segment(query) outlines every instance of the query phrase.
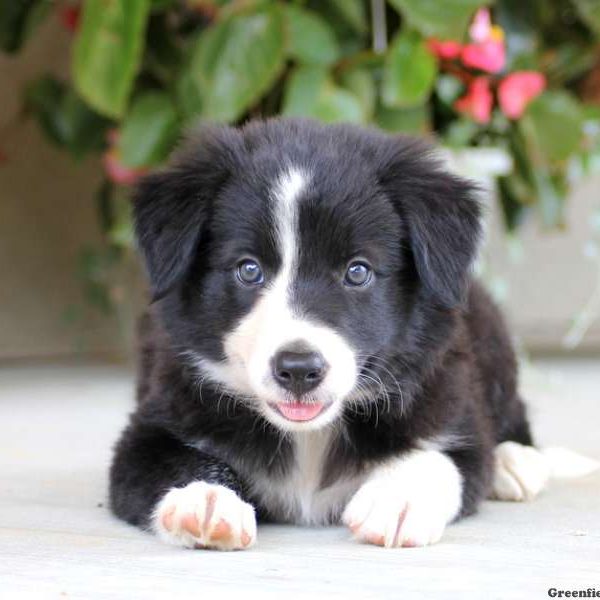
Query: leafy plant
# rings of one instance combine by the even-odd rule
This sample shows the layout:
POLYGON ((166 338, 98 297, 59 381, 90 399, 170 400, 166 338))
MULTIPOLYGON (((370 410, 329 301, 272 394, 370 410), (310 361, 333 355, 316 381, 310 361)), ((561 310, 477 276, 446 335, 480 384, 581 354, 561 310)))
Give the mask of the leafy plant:
POLYGON ((344 121, 375 124, 387 130, 421 134, 433 133, 450 149, 496 147, 512 156, 512 169, 496 180, 507 229, 512 230, 535 208, 547 227, 562 226, 565 198, 575 177, 598 165, 600 154, 600 15, 597 0, 373 0, 89 0, 56 4, 47 0, 7 1, 0 2, 0 45, 5 52, 17 52, 42 19, 57 13, 73 35, 71 79, 60 82, 47 76, 31 83, 24 95, 25 105, 51 140, 78 159, 90 153, 102 152, 107 181, 98 194, 109 246, 126 248, 131 241, 126 211, 114 209, 120 186, 133 183, 141 173, 164 162, 183 130, 199 119, 238 124, 248 119, 280 114, 313 117, 327 122, 344 121))

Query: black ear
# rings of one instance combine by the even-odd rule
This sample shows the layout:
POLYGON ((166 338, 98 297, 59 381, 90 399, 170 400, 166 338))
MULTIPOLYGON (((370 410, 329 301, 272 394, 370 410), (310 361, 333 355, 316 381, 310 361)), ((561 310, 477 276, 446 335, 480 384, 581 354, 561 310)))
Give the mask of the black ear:
POLYGON ((229 128, 205 128, 189 139, 168 168, 144 177, 138 185, 133 202, 135 230, 138 246, 144 258, 151 285, 154 300, 161 298, 179 284, 189 270, 201 242, 202 232, 210 213, 212 202, 231 171, 231 159, 230 145, 235 140, 236 132, 229 128))
POLYGON ((456 306, 464 300, 470 270, 476 254, 481 234, 481 208, 477 198, 478 187, 471 182, 448 172, 432 154, 431 148, 421 141, 404 138, 394 138, 383 162, 384 167, 380 175, 381 183, 404 219, 417 272, 422 283, 440 305, 450 308, 456 306))

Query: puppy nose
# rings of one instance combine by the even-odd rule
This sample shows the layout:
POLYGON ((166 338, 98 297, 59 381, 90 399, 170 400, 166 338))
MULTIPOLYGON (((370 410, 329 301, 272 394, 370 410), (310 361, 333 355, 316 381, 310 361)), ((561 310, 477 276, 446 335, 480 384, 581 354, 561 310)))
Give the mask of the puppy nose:
POLYGON ((303 352, 298 351, 282 350, 277 353, 272 362, 272 370, 274 378, 280 386, 298 396, 308 392, 312 390, 318 386, 324 378, 327 370, 327 365, 321 354, 313 351, 303 352))

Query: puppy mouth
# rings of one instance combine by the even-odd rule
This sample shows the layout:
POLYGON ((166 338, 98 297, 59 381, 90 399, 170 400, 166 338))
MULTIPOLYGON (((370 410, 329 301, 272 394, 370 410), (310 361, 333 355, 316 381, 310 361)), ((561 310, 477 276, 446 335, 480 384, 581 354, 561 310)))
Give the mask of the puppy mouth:
POLYGON ((300 422, 306 422, 314 419, 328 408, 332 403, 309 403, 296 401, 294 402, 281 402, 273 404, 270 404, 279 414, 289 421, 300 422))

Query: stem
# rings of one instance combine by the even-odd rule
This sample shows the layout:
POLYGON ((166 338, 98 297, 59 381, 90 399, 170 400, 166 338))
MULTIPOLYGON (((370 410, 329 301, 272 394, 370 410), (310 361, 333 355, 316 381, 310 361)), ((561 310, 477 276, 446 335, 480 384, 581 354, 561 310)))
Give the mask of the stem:
POLYGON ((581 343, 589 329, 600 314, 600 258, 598 261, 598 269, 595 289, 583 308, 576 317, 572 326, 563 339, 563 346, 569 349, 574 349, 581 343))
POLYGON ((384 0, 371 0, 372 33, 373 35, 373 49, 375 53, 380 54, 384 53, 387 48, 387 30, 385 6, 384 0))

